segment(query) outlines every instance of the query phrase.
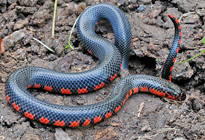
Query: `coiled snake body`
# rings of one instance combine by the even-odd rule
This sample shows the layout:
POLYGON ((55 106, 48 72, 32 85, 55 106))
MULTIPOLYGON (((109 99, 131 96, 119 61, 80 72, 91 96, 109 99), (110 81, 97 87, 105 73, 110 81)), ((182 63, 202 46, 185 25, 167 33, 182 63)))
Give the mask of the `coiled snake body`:
MULTIPOLYGON (((144 75, 134 75, 123 78, 116 84, 110 96, 104 101, 94 104, 82 106, 65 106, 48 103, 34 97, 25 89, 30 88, 41 88, 50 91, 65 94, 80 94, 92 91, 101 88, 111 81, 115 79, 120 68, 124 69, 128 69, 128 63, 131 40, 131 30, 129 22, 123 12, 116 7, 110 4, 96 4, 86 9, 80 16, 77 26, 77 30, 78 38, 85 48, 87 50, 99 59, 100 63, 98 66, 93 69, 79 73, 65 73, 37 67, 27 67, 19 69, 12 73, 6 82, 5 87, 5 92, 8 102, 19 112, 23 114, 30 119, 39 121, 45 124, 52 124, 58 126, 70 126, 68 127, 85 126, 91 124, 96 123, 108 118, 119 111, 129 97, 138 92, 150 92, 157 95, 177 100, 184 100, 186 96, 178 86, 166 80, 156 77, 144 75), (115 45, 96 35, 94 28, 96 23, 103 18, 108 19, 113 28, 115 36, 115 45)), ((163 70, 163 78, 171 80, 171 73, 181 39, 181 27, 178 22, 173 16, 169 15, 175 26, 175 37, 173 45, 163 70)))

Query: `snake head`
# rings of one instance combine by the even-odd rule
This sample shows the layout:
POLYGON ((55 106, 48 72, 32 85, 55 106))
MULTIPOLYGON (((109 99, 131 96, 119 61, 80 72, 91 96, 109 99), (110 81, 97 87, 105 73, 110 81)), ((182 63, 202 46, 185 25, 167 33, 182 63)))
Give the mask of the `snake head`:
POLYGON ((167 90, 168 94, 172 96, 171 98, 179 101, 182 101, 186 99, 186 95, 184 90, 177 85, 171 82, 167 81, 166 83, 167 87, 166 92, 167 90))

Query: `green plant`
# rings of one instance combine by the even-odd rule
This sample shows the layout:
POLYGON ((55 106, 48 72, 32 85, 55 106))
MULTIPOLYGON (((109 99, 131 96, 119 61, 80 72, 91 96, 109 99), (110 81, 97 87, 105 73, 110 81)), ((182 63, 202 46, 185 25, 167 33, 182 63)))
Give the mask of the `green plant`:
POLYGON ((33 37, 34 40, 41 44, 46 48, 52 52, 55 53, 55 51, 50 48, 43 43, 39 40, 33 37))
MULTIPOLYGON (((199 56, 200 55, 205 52, 205 49, 201 51, 201 52, 187 60, 181 62, 175 63, 175 65, 184 63, 190 61, 195 58, 199 56)), ((205 44, 205 36, 203 39, 203 43, 205 44)))

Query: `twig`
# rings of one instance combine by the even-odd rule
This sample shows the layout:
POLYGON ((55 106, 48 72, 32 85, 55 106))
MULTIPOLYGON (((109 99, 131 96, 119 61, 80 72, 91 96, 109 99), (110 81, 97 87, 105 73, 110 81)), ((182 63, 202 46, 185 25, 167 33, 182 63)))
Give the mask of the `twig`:
POLYGON ((179 21, 180 23, 182 19, 182 18, 186 17, 192 14, 195 14, 197 12, 188 12, 190 13, 186 13, 180 16, 179 21))
POLYGON ((138 113, 137 116, 139 118, 141 114, 142 110, 144 106, 144 102, 143 102, 139 104, 141 105, 140 106, 137 112, 138 113))
POLYGON ((56 14, 57 4, 58 0, 55 0, 54 9, 53 17, 52 30, 52 37, 50 38, 54 39, 55 25, 56 14))
POLYGON ((3 116, 1 116, 1 125, 3 128, 3 116))

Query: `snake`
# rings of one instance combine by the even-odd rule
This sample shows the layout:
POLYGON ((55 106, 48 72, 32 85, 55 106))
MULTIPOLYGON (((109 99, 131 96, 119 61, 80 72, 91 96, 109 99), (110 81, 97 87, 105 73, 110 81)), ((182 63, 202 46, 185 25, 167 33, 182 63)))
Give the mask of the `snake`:
POLYGON ((99 65, 98 65, 92 69, 82 72, 76 73, 68 73, 56 71, 39 67, 25 67, 15 70, 6 81, 5 86, 5 95, 8 103, 12 105, 14 109, 26 117, 44 124, 53 125, 63 127, 72 127, 85 126, 97 123, 109 118, 118 112, 122 107, 130 96, 142 92, 148 92, 159 96, 168 98, 179 101, 185 100, 186 95, 182 89, 177 85, 171 82, 171 73, 181 42, 181 27, 177 19, 173 15, 168 15, 174 24, 175 28, 175 38, 170 52, 164 66, 162 73, 162 77, 163 78, 145 75, 130 75, 118 81, 109 97, 103 101, 94 104, 79 106, 66 106, 49 103, 34 97, 29 93, 28 88, 39 88, 51 92, 69 95, 70 94, 81 94, 97 90, 105 86, 116 78, 120 69, 128 69, 129 55, 132 36, 130 24, 125 14, 117 7, 111 4, 101 3, 86 8, 79 18, 77 24, 77 37, 80 42, 87 51, 99 59, 99 65), (97 22, 102 19, 106 19, 111 23, 116 41, 112 43, 96 34, 94 29, 97 22))

